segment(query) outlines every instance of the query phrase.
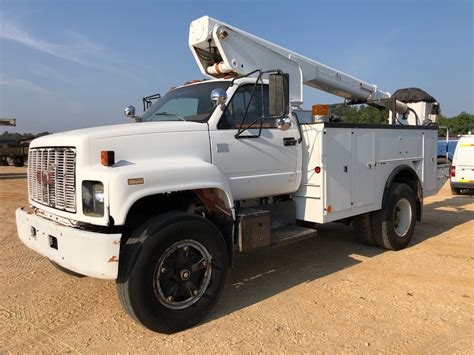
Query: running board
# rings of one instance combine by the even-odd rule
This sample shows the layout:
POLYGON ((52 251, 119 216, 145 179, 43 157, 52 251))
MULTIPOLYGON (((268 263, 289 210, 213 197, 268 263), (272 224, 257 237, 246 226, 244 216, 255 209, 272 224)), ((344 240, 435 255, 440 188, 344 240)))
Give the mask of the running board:
POLYGON ((273 230, 271 234, 271 245, 279 245, 286 244, 302 240, 316 236, 317 230, 296 225, 289 226, 273 230))

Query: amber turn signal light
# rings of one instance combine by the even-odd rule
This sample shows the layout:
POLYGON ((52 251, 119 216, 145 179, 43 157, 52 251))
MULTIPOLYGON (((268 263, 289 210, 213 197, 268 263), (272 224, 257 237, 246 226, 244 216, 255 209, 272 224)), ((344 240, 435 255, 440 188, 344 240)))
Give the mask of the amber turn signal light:
POLYGON ((104 166, 110 166, 114 165, 115 161, 115 156, 114 151, 101 151, 101 164, 104 166))

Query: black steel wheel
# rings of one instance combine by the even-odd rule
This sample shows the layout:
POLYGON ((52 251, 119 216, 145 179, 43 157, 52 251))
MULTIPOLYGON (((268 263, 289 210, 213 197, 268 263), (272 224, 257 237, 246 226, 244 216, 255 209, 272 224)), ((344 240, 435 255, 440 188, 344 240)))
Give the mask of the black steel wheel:
POLYGON ((167 333, 179 331, 190 327, 201 321, 210 311, 220 296, 224 283, 228 265, 228 251, 223 237, 218 229, 209 221, 199 216, 180 212, 172 212, 152 219, 136 230, 123 247, 119 260, 119 273, 117 281, 117 288, 120 301, 131 317, 150 330, 167 333))
POLYGON ((172 309, 183 309, 190 306, 199 300, 206 290, 212 276, 212 258, 205 246, 198 241, 189 239, 177 242, 170 246, 160 258, 155 269, 153 280, 153 284, 156 296, 160 302, 166 307, 172 309))

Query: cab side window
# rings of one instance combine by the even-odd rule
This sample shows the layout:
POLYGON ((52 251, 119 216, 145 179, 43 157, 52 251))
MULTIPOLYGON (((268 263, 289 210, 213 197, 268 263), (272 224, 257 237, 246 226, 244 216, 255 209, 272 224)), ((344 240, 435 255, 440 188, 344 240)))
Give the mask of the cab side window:
MULTIPOLYGON (((243 128, 248 126, 253 122, 263 117, 268 117, 269 103, 269 94, 267 85, 258 85, 255 89, 254 95, 252 98, 252 92, 254 85, 243 85, 236 90, 236 92, 227 106, 218 124, 218 129, 237 129, 239 128, 244 117, 247 105, 249 105, 248 111, 242 126, 243 128)), ((263 128, 276 128, 276 121, 272 119, 263 118, 263 128)), ((251 128, 260 128, 260 123, 258 120, 251 128)))

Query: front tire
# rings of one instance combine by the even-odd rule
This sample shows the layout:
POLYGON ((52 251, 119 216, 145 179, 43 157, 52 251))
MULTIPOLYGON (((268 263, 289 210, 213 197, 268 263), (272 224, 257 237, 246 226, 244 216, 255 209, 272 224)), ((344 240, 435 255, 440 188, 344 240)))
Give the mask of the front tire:
POLYGON ((386 204, 383 209, 373 212, 372 217, 372 225, 374 237, 380 247, 392 250, 399 250, 405 248, 409 243, 413 235, 416 217, 416 204, 414 192, 407 184, 401 183, 394 183, 389 187, 386 204))
POLYGON ((201 321, 210 311, 217 301, 223 289, 228 265, 228 251, 223 237, 218 229, 211 223, 200 216, 178 212, 172 212, 149 220, 134 233, 127 242, 120 257, 119 274, 117 281, 119 299, 130 316, 145 327, 153 331, 171 333, 191 327, 201 321))

